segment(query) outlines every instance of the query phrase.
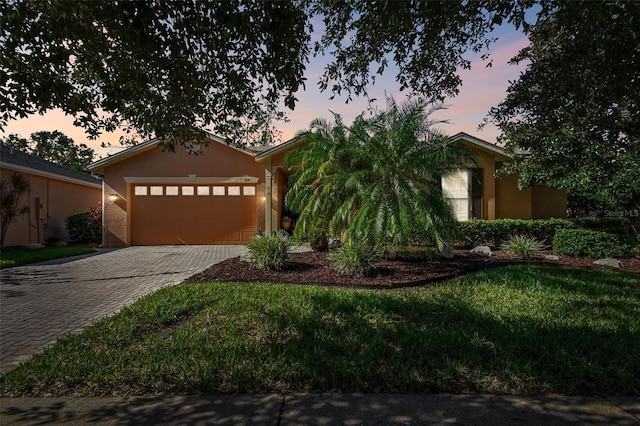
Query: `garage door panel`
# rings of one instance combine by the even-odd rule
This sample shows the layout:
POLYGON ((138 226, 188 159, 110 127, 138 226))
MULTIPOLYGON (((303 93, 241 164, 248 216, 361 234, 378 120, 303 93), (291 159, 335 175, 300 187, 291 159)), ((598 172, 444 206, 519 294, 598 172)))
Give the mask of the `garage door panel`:
POLYGON ((211 190, 208 195, 198 195, 196 190, 193 195, 180 195, 176 196, 158 195, 133 196, 131 215, 131 241, 133 245, 199 244, 238 244, 245 243, 256 233, 256 196, 214 196, 211 190))

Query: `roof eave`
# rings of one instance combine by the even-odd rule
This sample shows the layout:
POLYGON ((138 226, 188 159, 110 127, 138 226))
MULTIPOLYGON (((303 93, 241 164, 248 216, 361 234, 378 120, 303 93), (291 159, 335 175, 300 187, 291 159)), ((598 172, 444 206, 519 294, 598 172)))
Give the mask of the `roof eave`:
POLYGON ((102 182, 97 177, 95 183, 80 179, 77 179, 49 172, 39 170, 28 167, 5 162, 0 162, 0 167, 7 169, 48 178, 55 179, 61 181, 77 184, 90 187, 98 188, 102 188, 102 182))
MULTIPOLYGON (((120 152, 99 160, 91 164, 87 168, 87 170, 97 173, 103 173, 105 167, 106 167, 134 156, 140 153, 153 148, 161 144, 162 139, 158 138, 155 138, 134 146, 120 152)), ((223 138, 205 131, 205 137, 213 141, 237 150, 247 155, 254 157, 257 155, 256 154, 233 145, 229 145, 223 138)))

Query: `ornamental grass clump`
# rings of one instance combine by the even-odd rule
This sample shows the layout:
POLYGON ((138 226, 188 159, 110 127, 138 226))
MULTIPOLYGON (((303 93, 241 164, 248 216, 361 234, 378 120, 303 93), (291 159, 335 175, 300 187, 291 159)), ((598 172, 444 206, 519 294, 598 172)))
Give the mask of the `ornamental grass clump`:
POLYGON ((357 243, 347 242, 338 249, 329 253, 328 258, 332 266, 339 272, 343 274, 362 277, 365 276, 372 276, 375 271, 374 263, 375 259, 374 250, 367 245, 357 243))
POLYGON ((545 246, 543 242, 531 237, 520 235, 515 235, 511 237, 501 245, 501 249, 509 254, 513 257, 527 259, 532 258, 534 254, 539 252, 545 249, 545 246))
POLYGON ((282 270, 286 265, 288 260, 289 250, 291 243, 290 238, 286 232, 280 230, 269 234, 263 235, 257 235, 252 238, 247 245, 249 253, 248 257, 253 266, 261 269, 282 270))

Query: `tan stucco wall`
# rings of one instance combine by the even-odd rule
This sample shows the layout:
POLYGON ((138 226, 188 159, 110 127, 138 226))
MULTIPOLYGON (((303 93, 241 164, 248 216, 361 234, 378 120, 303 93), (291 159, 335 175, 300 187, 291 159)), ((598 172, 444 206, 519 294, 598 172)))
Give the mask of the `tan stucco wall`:
MULTIPOLYGON (((104 220, 106 228, 104 244, 109 247, 127 246, 131 244, 130 238, 131 234, 130 224, 132 184, 125 181, 126 177, 149 178, 147 183, 154 183, 154 178, 186 178, 193 174, 193 179, 216 177, 254 177, 259 179, 256 185, 256 232, 258 227, 264 228, 265 175, 263 164, 256 162, 253 156, 217 142, 211 142, 208 147, 202 146, 202 155, 191 155, 179 146, 175 153, 163 152, 161 147, 155 147, 105 167, 104 173, 105 187, 105 198, 114 193, 119 197, 115 204, 105 200, 104 220)), ((208 225, 205 223, 192 223, 195 227, 208 225)), ((231 212, 220 212, 220 214, 228 214, 231 212)))
POLYGON ((506 218, 517 219, 532 219, 532 191, 530 188, 522 190, 518 190, 517 183, 518 178, 516 174, 511 174, 497 179, 496 184, 496 197, 498 201, 496 207, 496 219, 506 218))
POLYGON ((532 219, 559 218, 563 218, 567 216, 567 195, 566 190, 558 190, 550 187, 535 185, 532 188, 532 219))
MULTIPOLYGON (((69 238, 65 223, 66 217, 79 213, 88 212, 90 207, 98 204, 101 199, 101 188, 93 187, 62 181, 52 178, 22 172, 28 179, 31 191, 22 198, 22 203, 29 206, 29 213, 21 216, 10 225, 5 242, 6 247, 36 243, 45 244, 47 237, 57 237, 68 242, 69 238)), ((3 167, 0 174, 4 178, 15 171, 3 167)))

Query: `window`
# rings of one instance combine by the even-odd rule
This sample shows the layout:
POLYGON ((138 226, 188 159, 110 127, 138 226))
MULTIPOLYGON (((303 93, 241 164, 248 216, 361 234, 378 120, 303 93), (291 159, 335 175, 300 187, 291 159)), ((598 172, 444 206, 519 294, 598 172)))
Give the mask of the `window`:
POLYGON ((225 187, 223 186, 213 186, 213 195, 216 196, 224 196, 225 194, 225 187))
POLYGON ((210 192, 210 190, 209 186, 198 186, 197 189, 197 195, 202 196, 208 196, 210 192))
POLYGON ((482 194, 483 188, 483 168, 476 168, 469 170, 460 170, 441 177, 441 183, 444 197, 448 199, 454 211, 455 217, 459 220, 467 220, 471 218, 483 218, 483 198, 482 194))
POLYGON ((175 196, 179 195, 179 193, 178 186, 167 186, 165 189, 165 195, 170 196, 175 196))
POLYGON ((243 189, 243 195, 248 196, 255 196, 255 187, 253 186, 244 186, 243 189))
POLYGON ((469 219, 469 212, 470 208, 469 203, 469 170, 458 170, 442 177, 442 187, 444 197, 449 200, 454 212, 454 216, 459 220, 465 220, 469 219))
POLYGON ((185 196, 193 196, 194 194, 194 187, 192 186, 183 186, 182 189, 182 195, 185 196))
POLYGON ((163 194, 163 187, 161 186, 151 186, 150 189, 150 195, 153 196, 162 196, 163 194))
POLYGON ((227 190, 228 190, 228 195, 233 196, 239 196, 240 194, 240 187, 238 186, 229 186, 227 190))
POLYGON ((146 196, 147 194, 147 187, 145 186, 135 186, 134 193, 137 196, 146 196))

